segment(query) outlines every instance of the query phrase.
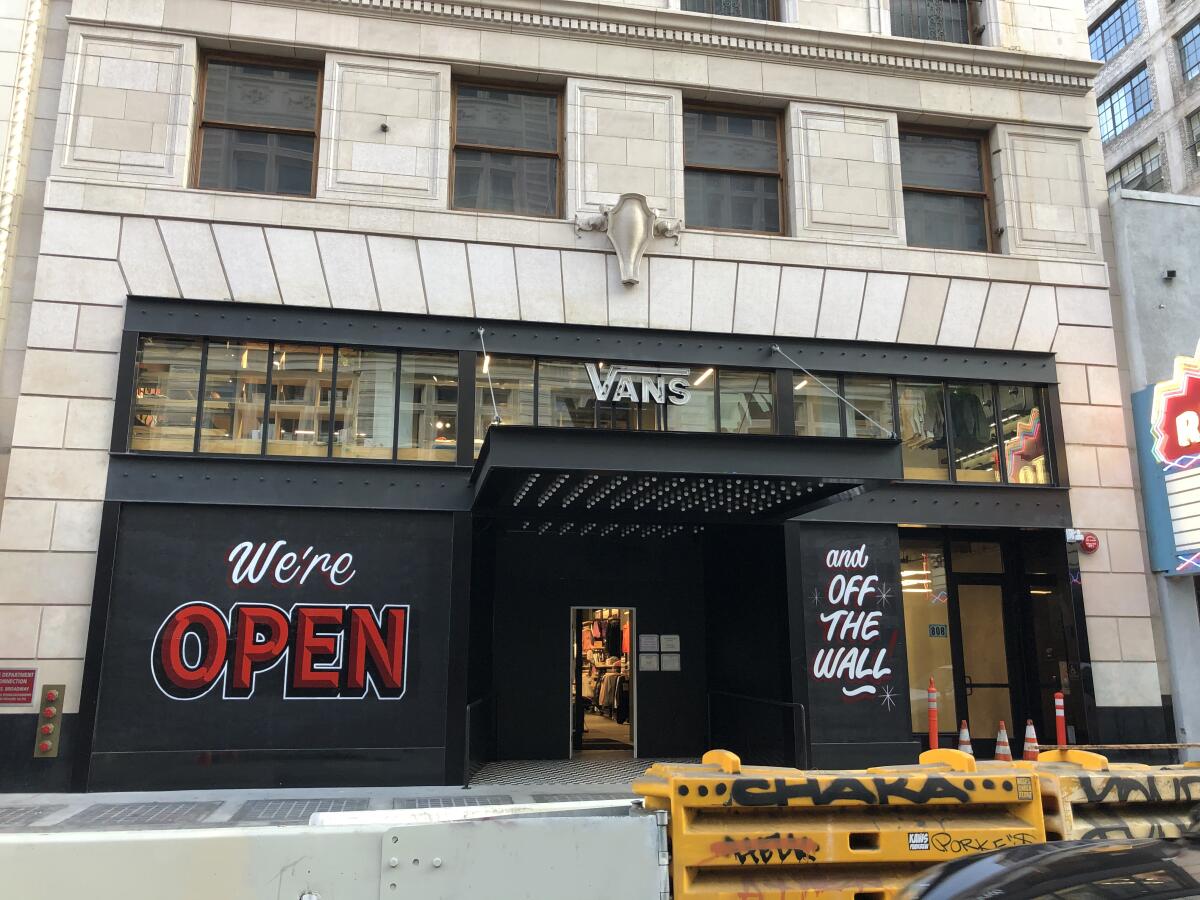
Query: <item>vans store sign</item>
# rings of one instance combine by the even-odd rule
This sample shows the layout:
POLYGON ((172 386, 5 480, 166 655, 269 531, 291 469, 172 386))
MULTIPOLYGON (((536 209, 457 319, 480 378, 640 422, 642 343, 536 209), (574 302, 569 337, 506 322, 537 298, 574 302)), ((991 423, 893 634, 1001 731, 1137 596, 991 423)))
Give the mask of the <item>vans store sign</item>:
POLYGON ((690 368, 665 368, 629 365, 615 365, 605 368, 603 363, 599 364, 585 363, 586 370, 597 400, 601 402, 616 402, 628 400, 633 402, 681 405, 686 404, 691 396, 689 382, 690 368))

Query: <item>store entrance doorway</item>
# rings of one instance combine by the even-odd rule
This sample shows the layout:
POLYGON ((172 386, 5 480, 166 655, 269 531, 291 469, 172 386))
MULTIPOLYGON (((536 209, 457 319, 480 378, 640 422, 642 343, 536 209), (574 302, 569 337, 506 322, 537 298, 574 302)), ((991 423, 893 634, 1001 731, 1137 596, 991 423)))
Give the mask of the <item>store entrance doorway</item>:
POLYGON ((572 612, 571 719, 571 757, 576 758, 631 758, 635 756, 634 717, 634 672, 632 646, 634 638, 634 610, 629 608, 573 608, 572 612))

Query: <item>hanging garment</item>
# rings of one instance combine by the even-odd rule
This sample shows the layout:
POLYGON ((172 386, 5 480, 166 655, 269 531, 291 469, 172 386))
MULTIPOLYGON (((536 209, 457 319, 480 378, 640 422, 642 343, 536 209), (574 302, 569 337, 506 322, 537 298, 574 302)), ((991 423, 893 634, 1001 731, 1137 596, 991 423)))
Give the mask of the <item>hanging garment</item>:
POLYGON ((630 653, 630 622, 625 622, 622 626, 622 653, 626 655, 630 653))
POLYGON ((607 620, 604 640, 606 652, 610 657, 619 656, 622 652, 622 639, 620 617, 614 617, 607 620))
POLYGON ((629 688, 628 679, 623 676, 618 676, 616 687, 616 695, 614 705, 614 719, 619 724, 624 724, 628 721, 629 715, 629 688))

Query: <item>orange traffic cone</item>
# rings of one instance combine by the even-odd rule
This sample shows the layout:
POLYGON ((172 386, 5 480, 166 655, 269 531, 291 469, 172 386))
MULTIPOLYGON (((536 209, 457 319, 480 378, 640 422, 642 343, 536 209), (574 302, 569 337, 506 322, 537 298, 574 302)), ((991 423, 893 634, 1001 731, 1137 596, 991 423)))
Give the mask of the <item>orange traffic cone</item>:
POLYGON ((998 733, 997 733, 994 757, 996 761, 1012 762, 1012 756, 1004 720, 1000 720, 998 733))
POLYGON ((1028 719, 1024 738, 1023 753, 1023 759, 1029 761, 1037 761, 1039 752, 1039 746, 1034 726, 1031 719, 1028 719))
POLYGON ((973 756, 974 755, 967 723, 965 719, 961 721, 958 743, 958 750, 973 756))

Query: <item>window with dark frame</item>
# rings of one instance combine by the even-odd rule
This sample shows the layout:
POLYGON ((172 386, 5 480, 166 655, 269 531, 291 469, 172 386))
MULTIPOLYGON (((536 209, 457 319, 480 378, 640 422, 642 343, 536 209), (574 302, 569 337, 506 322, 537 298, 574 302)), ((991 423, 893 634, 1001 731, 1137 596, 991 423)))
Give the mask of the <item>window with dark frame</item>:
POLYGON ((1153 101, 1146 67, 1143 66, 1099 100, 1098 108, 1101 139, 1106 141, 1119 134, 1150 113, 1153 107, 1153 101))
POLYGON ((984 138, 979 134, 952 132, 901 131, 900 144, 906 232, 908 246, 986 252, 991 250, 991 204, 984 138))
MULTIPOLYGON (((242 456, 451 463, 462 461, 458 443, 472 440, 476 457, 497 414, 503 425, 771 435, 862 440, 900 438, 906 480, 1044 485, 1054 483, 1044 386, 847 374, 793 372, 777 385, 775 371, 685 364, 690 400, 680 405, 645 399, 598 402, 584 359, 475 355, 475 386, 469 401, 460 390, 461 352, 453 350, 377 348, 263 340, 140 334, 134 356, 126 446, 135 453, 196 453, 242 456), (777 390, 791 393, 790 414, 776 404, 777 390)), ((610 363, 593 363, 604 373, 610 363)))
POLYGON ((561 96, 556 92, 456 82, 454 89, 453 147, 451 171, 453 209, 489 211, 552 218, 560 216, 562 159, 561 96))
POLYGON ((313 196, 315 185, 321 73, 318 66, 212 55, 204 60, 199 129, 196 138, 194 185, 201 189, 300 196, 313 196))
POLYGON ((1187 143, 1186 151, 1192 153, 1195 157, 1199 165, 1200 163, 1200 109, 1189 115, 1185 122, 1185 132, 1184 136, 1187 143))
POLYGON ((684 111, 684 152, 686 225, 691 228, 746 231, 775 234, 782 233, 784 226, 782 210, 783 181, 779 118, 776 114, 754 113, 701 107, 686 107, 684 111))
POLYGON ((892 0, 891 11, 892 35, 918 39, 967 44, 975 42, 979 34, 974 27, 970 0, 892 0))
POLYGON ((1197 18, 1178 38, 1182 70, 1184 80, 1190 80, 1200 75, 1200 18, 1197 18))
POLYGON ((681 10, 713 15, 735 17, 759 20, 780 21, 779 9, 780 5, 779 0, 682 0, 681 10))
POLYGON ((1098 21, 1088 32, 1090 51, 1093 60, 1104 62, 1110 59, 1140 33, 1140 21, 1136 0, 1123 0, 1098 21))
POLYGON ((1121 188, 1149 191, 1160 191, 1165 189, 1159 145, 1157 141, 1144 148, 1107 173, 1107 182, 1109 190, 1121 188))

